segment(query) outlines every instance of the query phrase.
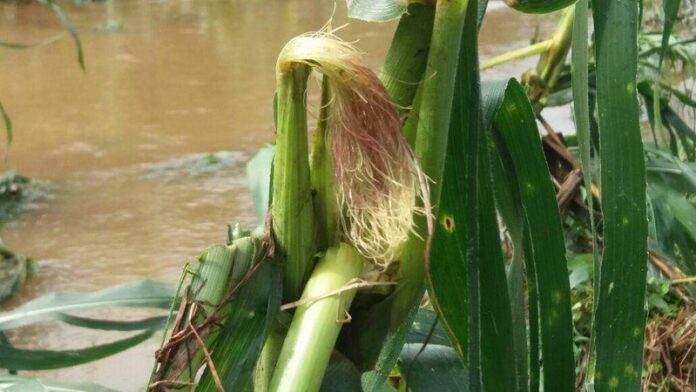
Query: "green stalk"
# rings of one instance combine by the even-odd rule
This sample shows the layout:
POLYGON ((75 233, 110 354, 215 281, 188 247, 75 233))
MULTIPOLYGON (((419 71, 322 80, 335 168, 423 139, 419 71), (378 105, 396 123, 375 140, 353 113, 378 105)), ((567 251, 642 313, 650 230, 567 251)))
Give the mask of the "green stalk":
POLYGON ((552 38, 547 51, 540 59, 534 72, 539 79, 535 82, 527 82, 527 93, 537 112, 545 106, 546 100, 555 86, 557 82, 570 49, 572 41, 572 36, 575 12, 575 5, 572 5, 565 10, 563 15, 552 38))
POLYGON ((324 257, 320 259, 306 285, 283 346, 273 376, 270 388, 271 392, 310 392, 319 390, 330 357, 351 303, 357 290, 356 288, 343 291, 349 283, 359 276, 366 261, 352 246, 341 242, 337 247, 329 248, 324 257))
POLYGON ((519 60, 546 52, 547 52, 554 42, 553 38, 533 44, 527 47, 505 53, 501 55, 493 57, 480 67, 482 71, 507 63, 519 60))
POLYGON ((273 227, 277 248, 286 258, 286 269, 284 283, 284 300, 293 301, 299 296, 312 264, 312 258, 315 252, 315 238, 314 215, 311 192, 306 114, 306 92, 308 77, 311 71, 309 66, 299 63, 292 63, 279 70, 278 85, 278 120, 275 156, 273 166, 272 199, 272 209, 273 227))

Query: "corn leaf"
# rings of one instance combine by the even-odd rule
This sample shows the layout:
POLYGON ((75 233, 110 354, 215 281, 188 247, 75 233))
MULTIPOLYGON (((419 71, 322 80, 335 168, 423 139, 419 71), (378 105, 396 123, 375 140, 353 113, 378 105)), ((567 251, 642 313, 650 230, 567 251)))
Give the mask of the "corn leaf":
MULTIPOLYGON (((570 308, 570 294, 565 256, 565 248, 562 227, 554 190, 544 156, 533 110, 521 85, 514 80, 499 82, 490 82, 483 85, 483 99, 485 111, 484 121, 493 120, 493 135, 501 154, 507 156, 512 164, 511 170, 517 179, 519 197, 523 208, 529 239, 531 260, 527 260, 528 268, 535 274, 528 282, 535 282, 538 296, 539 322, 543 363, 543 374, 544 390, 555 391, 574 391, 575 368, 572 347, 572 320, 570 308)), ((532 352, 532 362, 536 358, 532 352)))
POLYGON ((78 64, 83 71, 86 71, 83 49, 80 37, 75 26, 70 18, 60 6, 53 0, 40 0, 40 2, 48 7, 60 20, 64 27, 70 35, 74 43, 77 55, 78 64))
POLYGON ((0 48, 13 49, 25 49, 48 45, 62 38, 65 34, 60 34, 55 36, 45 39, 33 42, 25 43, 21 43, 4 41, 0 41, 0 48))
POLYGON ((663 26, 661 46, 660 52, 659 67, 660 69, 662 67, 663 61, 667 50, 674 25, 678 15, 681 3, 681 0, 663 0, 664 21, 663 26))
POLYGON ((408 2, 396 0, 347 0, 348 10, 348 17, 368 21, 372 21, 381 22, 396 19, 406 12, 408 2))
POLYGON ((521 12, 538 14, 545 13, 549 13, 557 11, 572 5, 577 0, 505 0, 506 4, 516 10, 521 12))
POLYGON ((12 143, 13 139, 13 124, 11 118, 5 109, 1 102, 0 103, 0 114, 2 117, 4 125, 6 136, 7 144, 9 145, 12 143))
POLYGON ((90 293, 76 293, 72 292, 60 293, 52 293, 33 300, 8 312, 0 313, 0 331, 20 327, 41 321, 54 320, 60 320, 66 312, 117 306, 134 307, 148 307, 168 309, 174 297, 174 289, 173 285, 152 281, 145 280, 126 284, 90 293))
POLYGON ((408 343, 426 343, 445 346, 451 346, 451 343, 446 333, 438 319, 436 313, 430 310, 422 308, 418 310, 418 312, 409 332, 406 341, 408 343))
POLYGON ((596 86, 599 123, 601 174, 601 193, 604 229, 604 250, 599 277, 599 289, 594 325, 596 358, 595 391, 633 391, 640 390, 645 320, 645 297, 647 241, 646 190, 645 168, 636 93, 638 6, 633 0, 593 0, 594 25, 595 29, 596 86))
MULTIPOLYGON (((527 391, 529 387, 529 353, 527 337, 527 314, 526 310, 527 298, 527 291, 525 285, 525 259, 531 260, 530 252, 531 247, 525 234, 527 228, 525 224, 524 211, 519 196, 517 180, 509 157, 501 153, 494 142, 488 136, 488 143, 490 150, 491 173, 497 210, 510 237, 513 247, 513 252, 507 272, 508 292, 510 299, 515 357, 515 364, 518 381, 517 391, 527 391)), ((534 321, 539 318, 530 316, 531 330, 535 329, 534 321)), ((532 374, 538 373, 538 361, 536 361, 532 370, 532 374)), ((534 299, 530 296, 530 305, 534 305, 534 299)), ((538 349, 534 349, 534 356, 538 357, 538 349)), ((532 310, 536 307, 530 306, 532 310)), ((488 124, 493 119, 489 119, 488 124)))
POLYGON ((0 375, 0 390, 7 392, 116 392, 115 390, 94 384, 82 383, 67 383, 41 379, 26 378, 12 375, 0 375))
POLYGON ((164 328, 169 317, 167 316, 158 316, 131 321, 121 321, 98 319, 81 317, 62 313, 55 318, 69 325, 96 330, 119 331, 129 331, 156 330, 164 328))
POLYGON ((456 391, 465 392, 469 391, 468 384, 468 376, 456 353, 451 347, 431 344, 424 346, 420 344, 406 344, 399 358, 399 368, 409 391, 418 392, 441 392, 456 391))
MULTIPOLYGON (((475 185, 478 180, 480 105, 480 84, 478 72, 477 39, 477 26, 475 20, 477 3, 473 2, 469 5, 462 39, 453 105, 442 192, 431 253, 432 262, 430 266, 428 283, 433 304, 442 321, 442 325, 452 339, 452 345, 472 374, 478 374, 479 363, 478 284, 478 212, 478 189, 475 185)), ((477 380, 481 377, 471 377, 477 380)))
POLYGON ((8 345, 0 345, 0 368, 16 370, 42 370, 55 369, 79 365, 101 359, 123 351, 141 343, 146 340, 154 334, 155 330, 147 330, 134 336, 128 338, 105 344, 95 345, 84 349, 55 351, 43 350, 29 350, 21 349, 8 345))
POLYGON ((320 392, 362 392, 360 372, 350 360, 335 351, 330 360, 320 388, 320 392))

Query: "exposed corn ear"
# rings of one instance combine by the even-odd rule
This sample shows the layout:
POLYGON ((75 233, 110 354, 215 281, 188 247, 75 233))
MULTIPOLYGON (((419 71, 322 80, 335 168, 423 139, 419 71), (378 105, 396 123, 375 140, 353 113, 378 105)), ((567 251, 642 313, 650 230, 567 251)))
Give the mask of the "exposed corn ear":
POLYGON ((327 250, 325 256, 320 259, 305 287, 283 346, 272 379, 270 390, 276 392, 309 392, 318 391, 339 333, 348 316, 347 312, 358 288, 351 284, 360 274, 366 261, 354 247, 344 243, 327 250))

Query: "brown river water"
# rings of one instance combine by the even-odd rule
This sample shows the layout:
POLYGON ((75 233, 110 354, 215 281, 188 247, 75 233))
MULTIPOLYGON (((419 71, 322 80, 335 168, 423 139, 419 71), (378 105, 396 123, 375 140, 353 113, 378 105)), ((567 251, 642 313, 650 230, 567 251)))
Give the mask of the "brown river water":
MULTIPOLYGON (((323 0, 113 0, 65 8, 80 32, 85 54, 86 72, 80 71, 71 41, 66 37, 51 45, 19 51, 0 50, 0 98, 15 122, 15 140, 5 160, 0 160, 3 169, 14 168, 23 175, 47 181, 48 195, 31 204, 17 219, 1 228, 0 235, 12 250, 35 257, 41 264, 19 296, 10 301, 6 309, 47 292, 58 290, 89 291, 144 278, 177 282, 184 262, 191 259, 211 244, 225 241, 227 223, 239 222, 250 228, 257 223, 245 180, 245 163, 258 148, 273 141, 272 102, 276 56, 286 41, 295 35, 321 28, 334 13, 334 27, 347 23, 344 4, 323 0), (217 157, 210 164, 201 164, 211 152, 217 157)), ((159 340, 159 336, 131 350, 95 363, 62 370, 27 374, 66 381, 92 381, 127 392, 144 387, 159 340)), ((500 1, 491 3, 481 38, 481 60, 527 44, 537 27, 543 36, 553 30, 554 19, 520 15, 504 7, 500 1)), ((27 42, 47 38, 63 31, 55 16, 39 5, 2 2, 0 6, 0 40, 27 42)), ((10 334, 20 347, 58 349, 77 348, 122 337, 119 333, 103 334, 46 323, 10 334)), ((371 67, 378 69, 396 24, 371 24, 353 21, 338 34, 347 40, 356 40, 371 67)), ((535 58, 500 67, 483 75, 487 79, 516 76, 536 62, 535 58)), ((550 120, 562 126, 569 124, 567 111, 551 111, 550 120)), ((123 319, 127 311, 100 316, 123 319)))

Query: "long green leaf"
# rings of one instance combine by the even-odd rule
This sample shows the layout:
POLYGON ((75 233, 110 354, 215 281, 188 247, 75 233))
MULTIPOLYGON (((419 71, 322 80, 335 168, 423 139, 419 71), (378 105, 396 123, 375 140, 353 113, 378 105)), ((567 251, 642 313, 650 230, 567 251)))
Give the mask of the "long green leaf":
POLYGON ((544 382, 544 391, 574 391, 574 359, 572 349, 572 318, 570 308, 570 294, 565 257, 565 250, 562 227, 554 190, 549 174, 537 128, 534 113, 524 90, 518 82, 511 80, 484 84, 483 96, 486 119, 493 118, 494 139, 499 141, 498 149, 504 155, 508 156, 517 179, 519 196, 523 207, 533 258, 527 262, 533 264, 538 298, 544 382))
POLYGON ((659 68, 661 69, 666 51, 669 45, 669 42, 675 22, 677 18, 681 4, 681 0, 663 0, 663 4, 664 18, 660 53, 659 68))
POLYGON ((174 296, 174 287, 169 284, 146 280, 118 286, 91 293, 52 293, 33 300, 11 311, 0 313, 0 331, 19 327, 42 321, 60 319, 65 312, 116 306, 139 307, 169 308, 174 296))
POLYGON ((53 0, 40 0, 41 3, 46 5, 52 12, 54 12, 61 22, 72 38, 76 48, 78 64, 83 71, 86 71, 83 49, 81 40, 76 28, 72 21, 65 11, 53 0))
POLYGON ((6 134, 7 144, 9 145, 12 143, 13 139, 13 124, 11 118, 5 109, 1 102, 0 103, 0 114, 2 117, 6 134))
POLYGON ((0 390, 7 392, 117 392, 114 390, 94 384, 82 383, 67 383, 41 379, 30 378, 26 378, 18 376, 6 375, 0 375, 0 390))
POLYGON ((476 15, 476 2, 469 5, 461 43, 455 90, 446 161, 439 210, 431 252, 432 263, 429 272, 429 284, 434 306, 442 320, 443 326, 453 340, 453 346, 464 362, 476 376, 471 378, 479 381, 478 296, 478 221, 478 186, 478 170, 480 131, 480 83, 478 73, 477 38, 477 24, 472 22, 471 15, 476 15))
POLYGON ((636 89, 638 6, 634 0, 593 0, 597 91, 600 137, 601 186, 604 235, 604 252, 599 275, 600 287, 594 323, 596 358, 595 391, 634 391, 640 389, 645 319, 645 295, 647 243, 646 182, 636 89))
POLYGON ((24 43, 11 42, 5 41, 0 41, 0 48, 15 49, 26 49, 41 46, 47 45, 57 41, 62 38, 65 34, 61 34, 42 40, 34 42, 24 43))
MULTIPOLYGON (((573 32, 571 61, 573 105, 574 115, 579 147, 584 184, 587 196, 586 200, 588 207, 590 219, 590 229, 592 234, 594 265, 593 271, 599 271, 600 265, 594 210, 594 198, 591 191, 593 182, 592 157, 592 145, 590 123, 588 59, 588 16, 589 0, 577 0, 573 32)), ((590 359, 587 371, 590 379, 594 371, 594 358, 590 359)), ((595 291, 599 288, 599 279, 593 279, 595 291)), ((595 295, 594 300, 596 305, 597 298, 595 295)))
POLYGON ((67 314, 60 314, 56 319, 70 325, 97 330, 120 331, 158 330, 164 328, 169 317, 167 316, 158 316, 132 321, 121 321, 98 319, 81 317, 67 314))
POLYGON ((454 391, 465 392, 469 391, 468 375, 461 363, 455 351, 450 347, 430 344, 423 348, 422 344, 406 344, 399 358, 399 367, 404 378, 409 391, 418 392, 445 392, 454 391))
POLYGON ((113 342, 76 350, 51 351, 45 350, 28 350, 16 348, 8 345, 0 345, 0 368, 18 370, 44 370, 55 369, 79 365, 101 359, 123 351, 132 347, 146 340, 154 334, 155 330, 147 330, 134 336, 113 342))
MULTIPOLYGON (((527 334, 527 320, 526 303, 527 291, 525 285, 525 259, 533 260, 525 253, 529 253, 531 248, 525 235, 527 228, 525 224, 524 210, 520 200, 517 182, 509 157, 503 155, 489 137, 491 173, 497 210, 510 237, 513 247, 513 253, 507 273, 508 292, 510 299, 515 357, 515 362, 518 381, 517 391, 529 391, 529 374, 538 371, 538 361, 533 362, 534 368, 530 373, 529 365, 529 352, 527 334)), ((539 317, 532 317, 535 301, 530 294, 529 298, 530 308, 530 331, 535 330, 534 325, 539 317)), ((538 358, 538 348, 534 348, 533 357, 538 358)))

